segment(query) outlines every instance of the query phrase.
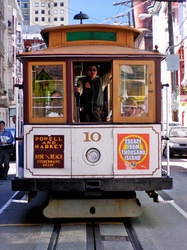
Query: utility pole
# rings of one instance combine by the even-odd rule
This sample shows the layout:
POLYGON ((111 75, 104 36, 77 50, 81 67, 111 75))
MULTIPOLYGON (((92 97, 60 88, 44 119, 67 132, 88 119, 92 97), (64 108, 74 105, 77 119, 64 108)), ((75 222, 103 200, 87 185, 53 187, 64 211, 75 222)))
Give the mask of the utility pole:
MULTIPOLYGON (((175 54, 174 53, 174 43, 173 26, 173 19, 172 6, 172 2, 170 1, 168 1, 168 22, 169 40, 169 50, 171 55, 175 54)), ((171 71, 171 81, 172 99, 172 103, 177 101, 177 93, 176 88, 177 90, 176 81, 176 71, 171 71)), ((174 121, 178 121, 178 110, 174 110, 173 108, 172 114, 172 118, 174 121)))
MULTIPOLYGON (((133 27, 135 27, 134 13, 133 4, 133 0, 128 0, 124 1, 120 1, 112 4, 115 6, 118 5, 125 5, 126 3, 126 5, 130 3, 131 4, 131 8, 132 22, 133 27)), ((128 12, 129 25, 129 27, 131 23, 130 18, 130 12, 128 12)))
POLYGON ((135 23, 134 10, 133 0, 131 0, 131 7, 132 17, 132 21, 133 27, 135 27, 135 23))
MULTIPOLYGON (((169 41, 169 51, 171 55, 174 55, 174 44, 173 27, 173 19, 172 6, 172 2, 176 2, 181 3, 185 2, 187 0, 156 0, 159 2, 168 2, 168 23, 169 41)), ((172 99, 172 104, 176 104, 174 103, 177 102, 177 93, 176 76, 176 71, 172 70, 174 71, 171 71, 171 81, 172 99)), ((172 113, 172 118, 174 121, 178 121, 178 112, 177 108, 175 111, 173 108, 172 113)))

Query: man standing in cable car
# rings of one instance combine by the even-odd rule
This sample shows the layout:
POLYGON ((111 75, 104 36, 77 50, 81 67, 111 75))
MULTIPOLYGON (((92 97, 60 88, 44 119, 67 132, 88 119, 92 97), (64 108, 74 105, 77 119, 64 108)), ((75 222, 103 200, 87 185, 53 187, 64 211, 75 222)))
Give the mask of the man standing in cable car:
POLYGON ((106 86, 111 83, 112 79, 112 75, 111 71, 110 71, 101 77, 97 76, 97 74, 98 70, 96 65, 94 64, 90 64, 87 68, 86 72, 86 76, 79 79, 77 83, 76 92, 80 93, 80 106, 82 113, 81 118, 81 122, 102 122, 101 113, 102 115, 103 99, 103 92, 106 86))

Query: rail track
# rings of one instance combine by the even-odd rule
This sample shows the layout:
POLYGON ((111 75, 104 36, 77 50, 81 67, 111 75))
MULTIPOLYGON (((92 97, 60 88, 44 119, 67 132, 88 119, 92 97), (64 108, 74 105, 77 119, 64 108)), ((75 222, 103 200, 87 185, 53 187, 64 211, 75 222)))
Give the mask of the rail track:
POLYGON ((122 249, 142 250, 143 249, 138 239, 129 219, 124 220, 124 221, 116 223, 109 223, 103 222, 75 223, 77 224, 68 223, 64 224, 56 223, 54 225, 53 231, 51 235, 48 247, 48 250, 70 249, 73 250, 116 250, 124 250, 122 249))

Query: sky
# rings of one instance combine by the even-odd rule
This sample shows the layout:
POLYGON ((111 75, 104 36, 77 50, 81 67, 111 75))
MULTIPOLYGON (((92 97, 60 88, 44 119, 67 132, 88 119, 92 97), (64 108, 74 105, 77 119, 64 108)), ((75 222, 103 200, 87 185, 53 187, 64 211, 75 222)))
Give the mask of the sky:
POLYGON ((81 11, 89 16, 89 19, 81 21, 84 23, 94 24, 97 23, 110 24, 115 22, 113 21, 117 21, 121 23, 126 23, 128 20, 127 16, 116 19, 105 20, 107 19, 115 16, 120 14, 124 12, 127 13, 129 9, 130 6, 124 5, 120 5, 114 6, 113 3, 118 3, 121 1, 117 0, 88 0, 69 0, 69 11, 68 9, 69 15, 69 24, 77 24, 81 22, 78 20, 74 20, 73 17, 81 11))

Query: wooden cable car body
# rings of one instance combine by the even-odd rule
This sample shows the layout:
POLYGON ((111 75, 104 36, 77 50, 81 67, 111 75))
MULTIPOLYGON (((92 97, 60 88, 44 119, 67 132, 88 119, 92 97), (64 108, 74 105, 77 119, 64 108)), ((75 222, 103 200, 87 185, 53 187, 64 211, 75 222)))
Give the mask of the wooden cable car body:
POLYGON ((38 191, 46 191, 50 194, 49 205, 44 211, 45 216, 50 218, 67 217, 132 217, 141 215, 140 205, 136 198, 135 191, 145 191, 157 199, 155 191, 172 188, 172 178, 163 174, 161 160, 161 96, 160 65, 163 55, 157 52, 138 49, 135 42, 141 32, 133 28, 111 25, 81 25, 63 26, 45 29, 41 33, 48 47, 40 50, 21 53, 18 57, 23 64, 24 126, 24 177, 12 179, 12 190, 22 190, 31 194, 38 191), (81 109, 76 104, 74 88, 78 79, 86 74, 85 67, 91 63, 98 66, 100 77, 112 69, 112 83, 105 88, 104 95, 104 103, 102 117, 102 123, 82 122, 77 118, 81 109), (125 116, 121 114, 125 108, 125 100, 130 97, 136 98, 137 105, 143 104, 145 113, 141 116, 125 116), (57 100, 61 102, 52 109, 51 104, 51 94, 56 90, 60 91, 63 95, 57 100), (105 121, 110 110, 112 110, 112 116, 109 122, 105 121))

